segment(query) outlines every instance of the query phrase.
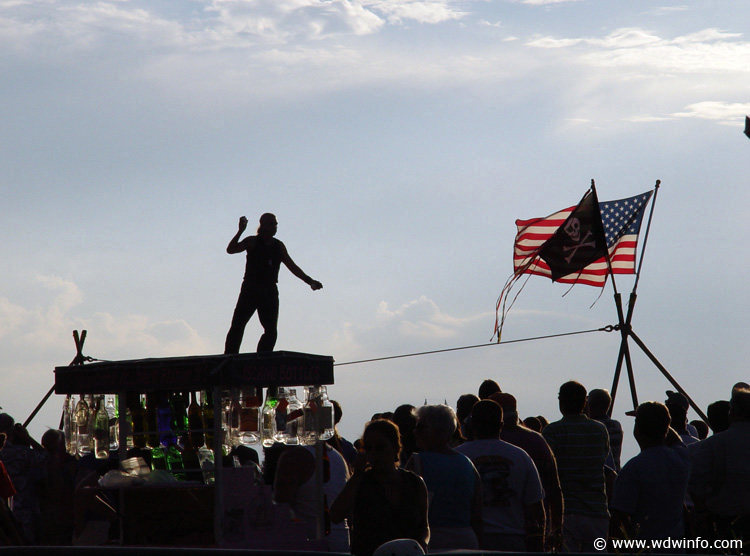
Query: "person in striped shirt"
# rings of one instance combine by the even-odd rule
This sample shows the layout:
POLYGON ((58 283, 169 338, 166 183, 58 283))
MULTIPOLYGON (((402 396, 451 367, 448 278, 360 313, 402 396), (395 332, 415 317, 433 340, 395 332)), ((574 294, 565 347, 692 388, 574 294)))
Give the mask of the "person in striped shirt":
POLYGON ((549 424, 542 433, 555 456, 563 495, 564 510, 563 533, 563 552, 596 552, 593 541, 608 537, 609 516, 605 486, 605 461, 610 449, 608 432, 603 424, 588 418, 585 413, 587 389, 577 381, 568 381, 560 387, 558 398, 562 419, 549 424))

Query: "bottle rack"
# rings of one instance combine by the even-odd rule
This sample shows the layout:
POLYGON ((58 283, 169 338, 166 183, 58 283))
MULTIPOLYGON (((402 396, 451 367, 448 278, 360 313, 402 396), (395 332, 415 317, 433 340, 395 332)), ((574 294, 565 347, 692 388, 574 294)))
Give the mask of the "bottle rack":
MULTIPOLYGON (((128 392, 142 394, 148 391, 169 391, 176 392, 212 390, 214 407, 213 448, 216 460, 214 467, 215 478, 214 499, 214 536, 216 544, 221 544, 223 531, 222 517, 222 447, 221 392, 227 388, 252 386, 262 388, 285 386, 294 387, 301 385, 333 385, 333 357, 284 351, 276 352, 176 357, 117 361, 105 361, 56 367, 54 392, 59 395, 117 394, 121 413, 125 409, 128 392)), ((127 456, 127 430, 120 426, 119 455, 121 463, 127 456)))

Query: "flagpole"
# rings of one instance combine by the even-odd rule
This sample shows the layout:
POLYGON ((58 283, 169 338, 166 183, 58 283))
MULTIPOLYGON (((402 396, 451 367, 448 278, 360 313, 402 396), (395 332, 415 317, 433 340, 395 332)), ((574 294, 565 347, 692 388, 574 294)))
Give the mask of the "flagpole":
MULTIPOLYGON (((655 205, 656 198, 661 181, 657 179, 654 190, 654 197, 650 211, 643 243, 641 250, 635 282, 629 298, 627 314, 624 321, 620 323, 621 332, 623 335, 623 339, 614 377, 611 394, 614 405, 622 364, 623 357, 627 357, 626 364, 628 367, 628 371, 632 396, 634 405, 634 409, 637 408, 637 395, 635 392, 635 382, 632 373, 632 367, 629 360, 629 348, 627 342, 627 338, 632 332, 632 317, 637 297, 637 288, 643 261, 655 205)), ((616 292, 615 297, 615 301, 618 306, 618 311, 621 311, 621 297, 616 292)))
POLYGON ((661 181, 657 179, 655 184, 654 193, 648 220, 642 248, 641 249, 640 258, 636 275, 636 277, 631 295, 634 296, 637 289, 646 248, 656 201, 661 182, 661 181))
MULTIPOLYGON (((624 315, 621 296, 617 289, 609 251, 607 247, 605 254, 609 276, 611 277, 614 294, 614 298, 618 317, 618 328, 621 334, 621 344, 610 396, 612 400, 608 413, 611 416, 619 382, 623 359, 625 359, 634 411, 638 406, 638 401, 631 358, 627 339, 629 334, 629 322, 632 312, 629 308, 628 319, 624 315)), ((596 196, 595 180, 591 179, 591 187, 596 196)))

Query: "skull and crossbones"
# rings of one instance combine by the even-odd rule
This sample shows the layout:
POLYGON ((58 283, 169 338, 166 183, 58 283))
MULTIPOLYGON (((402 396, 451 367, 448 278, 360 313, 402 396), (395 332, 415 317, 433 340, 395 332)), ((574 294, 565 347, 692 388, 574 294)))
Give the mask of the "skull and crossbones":
POLYGON ((592 235, 592 231, 588 230, 583 238, 581 238, 581 224, 579 218, 572 218, 565 224, 564 231, 570 238, 574 245, 568 246, 563 246, 563 250, 565 253, 572 251, 568 257, 565 257, 565 262, 570 263, 579 248, 584 247, 595 247, 595 241, 587 241, 592 235))

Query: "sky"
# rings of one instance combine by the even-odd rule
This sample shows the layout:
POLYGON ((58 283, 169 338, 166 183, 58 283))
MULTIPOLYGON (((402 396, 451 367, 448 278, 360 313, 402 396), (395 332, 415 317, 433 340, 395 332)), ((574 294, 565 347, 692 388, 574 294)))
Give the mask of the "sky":
MULTIPOLYGON (((454 402, 489 377, 518 398, 519 414, 558 419, 557 389, 566 380, 579 380, 588 388, 611 388, 620 341, 617 332, 585 332, 618 323, 611 288, 573 287, 532 276, 506 319, 503 341, 528 340, 504 345, 491 344, 497 295, 511 273, 515 220, 545 216, 578 202, 594 179, 602 202, 648 191, 661 179, 638 286, 633 322, 635 333, 703 410, 711 401, 728 398, 732 384, 747 379, 748 231, 750 144, 742 132, 750 106, 750 39, 746 32, 750 3, 709 1, 423 0, 109 0, 0 0, 0 364, 2 409, 23 422, 54 384, 54 370, 76 356, 72 330, 88 330, 83 355, 106 361, 221 353, 242 277, 245 257, 224 252, 243 214, 253 234, 261 213, 273 212, 293 261, 325 287, 316 293, 283 268, 280 276, 281 306, 277 349, 333 356, 337 364, 330 396, 343 404, 342 434, 354 440, 372 414, 408 404, 454 402), (481 344, 478 348, 349 365, 342 363, 481 344)), ((672 386, 635 344, 631 344, 638 399, 663 401, 672 386)), ((613 413, 626 429, 624 458, 635 455, 629 386, 621 379, 613 413)), ((63 398, 54 394, 28 427, 35 437, 59 423, 63 398)), ((253 352, 261 329, 255 319, 248 325, 242 351, 253 352)), ((617 276, 616 288, 627 301, 635 277, 617 276)))

